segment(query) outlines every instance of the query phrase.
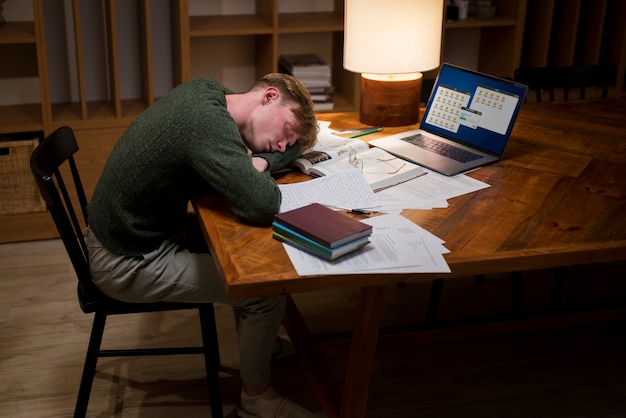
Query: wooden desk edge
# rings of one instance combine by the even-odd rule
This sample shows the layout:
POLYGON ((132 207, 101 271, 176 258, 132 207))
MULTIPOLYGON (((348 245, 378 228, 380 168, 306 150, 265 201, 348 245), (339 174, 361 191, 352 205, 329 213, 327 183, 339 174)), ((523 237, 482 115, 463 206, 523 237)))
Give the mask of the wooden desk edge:
POLYGON ((213 256, 217 258, 216 266, 221 276, 228 295, 231 299, 254 297, 264 295, 300 293, 330 289, 351 288, 403 282, 428 281, 439 278, 451 278, 466 277, 482 274, 504 273, 514 271, 523 271, 626 260, 626 240, 597 243, 584 243, 543 249, 519 250, 495 253, 488 257, 477 260, 471 255, 446 254, 446 259, 451 268, 452 273, 436 273, 364 274, 305 276, 298 276, 285 253, 286 266, 283 270, 269 275, 252 275, 242 276, 233 263, 229 254, 224 246, 216 246, 211 237, 220 237, 220 231, 217 226, 218 220, 215 213, 203 207, 204 203, 210 203, 211 199, 199 199, 193 204, 197 214, 201 219, 201 225, 213 256))
POLYGON ((496 254, 488 260, 473 260, 471 256, 455 257, 451 254, 449 261, 452 273, 409 273, 391 274, 325 275, 300 277, 294 272, 293 278, 286 274, 273 277, 271 281, 256 282, 240 277, 231 278, 225 282, 228 295, 232 298, 241 298, 284 293, 289 294, 319 291, 325 289, 346 289, 404 282, 429 281, 440 278, 452 278, 469 277, 481 274, 488 274, 535 270, 590 264, 606 263, 626 260, 626 241, 584 245, 532 251, 519 251, 496 254))

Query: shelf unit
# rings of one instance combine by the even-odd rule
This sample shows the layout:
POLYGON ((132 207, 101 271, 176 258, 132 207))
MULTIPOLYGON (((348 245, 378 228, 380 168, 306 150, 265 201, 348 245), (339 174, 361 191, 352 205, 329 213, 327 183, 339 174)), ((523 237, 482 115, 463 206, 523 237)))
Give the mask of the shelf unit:
MULTIPOLYGON (((50 131, 62 125, 69 125, 75 129, 90 128, 106 128, 116 126, 126 126, 140 113, 155 101, 154 69, 153 54, 155 48, 152 37, 153 32, 151 20, 152 2, 148 0, 139 0, 135 2, 125 2, 118 0, 105 0, 103 9, 95 8, 89 3, 73 0, 71 14, 72 28, 65 27, 65 37, 71 41, 66 53, 69 59, 68 67, 62 69, 74 75, 74 79, 68 80, 62 95, 67 96, 76 95, 74 99, 45 104, 51 116, 50 131), (139 84, 140 96, 129 98, 124 96, 123 91, 124 80, 130 73, 139 84), (93 21, 102 23, 101 30, 106 37, 98 38, 91 35, 93 21), (123 48, 137 52, 129 62, 124 61, 123 48), (94 82, 104 87, 98 95, 91 86, 94 82), (97 66, 106 67, 105 71, 94 73, 90 70, 97 66), (128 21, 120 17, 129 14, 134 16, 129 26, 128 21), (129 40, 122 38, 123 34, 133 33, 129 40)), ((34 0, 38 7, 52 9, 63 5, 41 0, 34 0)), ((49 61, 58 63, 53 56, 48 56, 49 61)), ((56 39, 56 44, 61 46, 63 39, 56 39)), ((58 34, 47 32, 51 39, 58 34)))
MULTIPOLYGON (((332 78, 335 87, 334 102, 334 111, 342 111, 353 110, 358 102, 357 85, 357 78, 337 64, 342 62, 343 52, 343 0, 334 0, 332 11, 282 12, 278 0, 256 0, 253 14, 221 15, 189 15, 189 0, 176 0, 174 13, 177 27, 175 38, 177 54, 177 82, 184 82, 193 78, 191 69, 194 65, 193 42, 208 40, 215 45, 235 37, 249 37, 253 45, 254 79, 278 69, 278 59, 284 47, 285 40, 291 35, 303 35, 330 34, 330 42, 323 46, 321 50, 315 52, 329 60, 333 68, 332 78)), ((219 74, 204 73, 208 75, 220 79, 219 74)), ((211 54, 205 50, 204 54, 211 54)))
POLYGON ((479 19, 471 15, 466 19, 453 22, 445 22, 444 27, 444 37, 443 44, 445 45, 446 34, 452 31, 459 31, 467 29, 480 30, 480 35, 477 66, 477 70, 494 75, 504 77, 512 77, 514 71, 519 65, 521 56, 524 31, 524 25, 526 14, 527 0, 495 0, 491 2, 496 6, 496 13, 492 19, 479 19))
MULTIPOLYGON (((40 104, 20 104, 0 106, 0 133, 14 133, 34 131, 43 131, 50 120, 46 105, 49 101, 48 93, 45 41, 43 30, 43 16, 39 1, 33 1, 33 21, 7 22, 0 30, 0 56, 6 57, 3 62, 8 63, 11 59, 24 61, 30 64, 34 62, 34 68, 19 68, 23 71, 34 74, 39 79, 40 104)), ((1 70, 6 72, 6 67, 1 70)))

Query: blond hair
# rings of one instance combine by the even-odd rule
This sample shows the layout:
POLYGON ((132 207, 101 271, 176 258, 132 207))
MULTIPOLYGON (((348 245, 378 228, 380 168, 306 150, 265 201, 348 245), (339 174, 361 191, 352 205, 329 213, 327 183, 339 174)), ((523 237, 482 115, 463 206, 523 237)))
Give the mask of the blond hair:
POLYGON ((313 102, 309 93, 302 83, 292 76, 287 74, 279 73, 270 73, 256 81, 250 90, 258 88, 273 87, 279 90, 281 96, 286 103, 295 105, 292 109, 297 121, 297 126, 294 127, 294 132, 298 137, 297 142, 305 149, 312 147, 317 140, 318 126, 313 107, 313 102))

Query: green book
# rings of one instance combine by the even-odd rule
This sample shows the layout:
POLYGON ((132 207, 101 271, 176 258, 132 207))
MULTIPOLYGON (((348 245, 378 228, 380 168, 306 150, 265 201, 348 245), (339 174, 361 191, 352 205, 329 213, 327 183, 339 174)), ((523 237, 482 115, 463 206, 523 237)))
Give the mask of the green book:
POLYGON ((352 241, 337 247, 331 249, 320 244, 286 227, 275 222, 272 224, 273 232, 273 238, 313 255, 327 260, 332 261, 342 256, 361 248, 369 243, 369 236, 358 238, 352 241))

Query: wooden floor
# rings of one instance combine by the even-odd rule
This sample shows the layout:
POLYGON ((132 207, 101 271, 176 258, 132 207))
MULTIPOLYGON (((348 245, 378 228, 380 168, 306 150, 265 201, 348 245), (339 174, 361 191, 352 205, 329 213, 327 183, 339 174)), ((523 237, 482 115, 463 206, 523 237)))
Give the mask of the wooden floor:
MULTIPOLYGON (((584 417, 603 418, 626 417, 626 321, 614 319, 551 329, 508 334, 506 324, 497 335, 447 332, 447 337, 427 340, 381 337, 367 417, 584 417)), ((72 415, 92 318, 79 310, 75 295, 75 280, 60 241, 48 241, 0 245, 0 417, 68 417, 72 415)), ((201 356, 177 356, 164 358, 101 359, 89 406, 88 417, 210 417, 201 356)), ((107 347, 195 343, 199 340, 197 319, 194 313, 180 312, 155 315, 139 315, 110 319, 103 344, 107 347)), ((440 318, 457 319, 508 312, 510 284, 506 279, 487 280, 481 284, 472 279, 446 282, 440 318)), ((356 295, 352 290, 299 295, 295 298, 314 332, 326 335, 350 330, 356 295)), ((239 397, 238 356, 232 313, 228 306, 216 306, 223 370, 221 381, 226 412, 232 418, 239 397)), ((403 325, 424 322, 429 285, 410 284, 388 288, 384 326, 403 325)), ((281 392, 314 411, 320 408, 308 380, 294 357, 275 364, 274 385, 281 392)), ((623 272, 623 264, 600 274, 596 268, 583 272, 594 286, 578 286, 571 298, 625 305, 626 287, 621 280, 604 280, 623 272)), ((339 378, 345 365, 347 347, 344 340, 324 341, 321 347, 339 378)), ((545 305, 547 298, 542 292, 546 278, 538 275, 526 279, 537 293, 527 295, 527 306, 531 309, 545 305)))

